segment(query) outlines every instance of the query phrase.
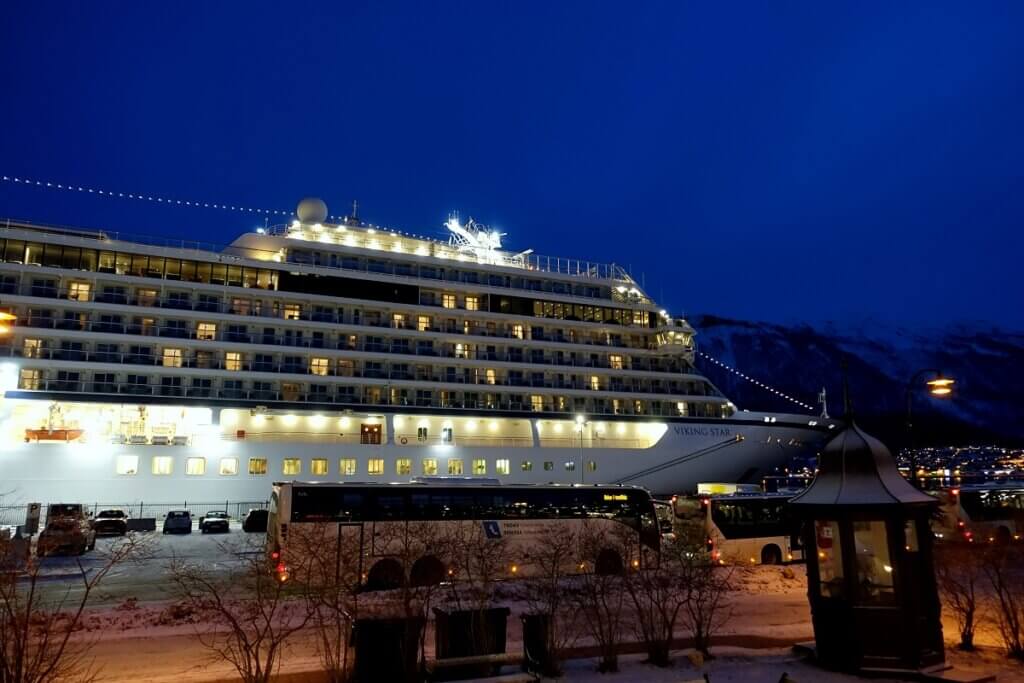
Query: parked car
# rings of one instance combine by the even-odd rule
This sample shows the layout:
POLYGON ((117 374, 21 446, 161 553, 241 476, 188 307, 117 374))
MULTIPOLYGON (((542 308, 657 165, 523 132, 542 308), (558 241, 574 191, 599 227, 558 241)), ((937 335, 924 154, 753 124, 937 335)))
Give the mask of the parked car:
POLYGON ((37 554, 41 557, 54 553, 71 553, 80 555, 95 547, 96 534, 89 519, 89 515, 81 504, 54 504, 48 506, 46 524, 37 541, 37 554))
POLYGON ((201 533, 224 532, 229 532, 229 522, 230 518, 226 511, 208 511, 205 515, 199 518, 199 528, 201 533))
POLYGON ((94 518, 92 525, 96 535, 109 534, 124 536, 128 530, 128 520, 129 516, 124 510, 118 509, 109 509, 100 511, 94 518))
POLYGON ((265 509, 250 509, 246 514, 243 521, 242 526, 243 531, 248 532, 258 532, 265 533, 267 530, 269 510, 265 509))
POLYGON ((172 510, 167 513, 164 518, 162 530, 164 534, 173 533, 181 533, 190 534, 192 531, 192 521, 190 512, 187 510, 172 510))

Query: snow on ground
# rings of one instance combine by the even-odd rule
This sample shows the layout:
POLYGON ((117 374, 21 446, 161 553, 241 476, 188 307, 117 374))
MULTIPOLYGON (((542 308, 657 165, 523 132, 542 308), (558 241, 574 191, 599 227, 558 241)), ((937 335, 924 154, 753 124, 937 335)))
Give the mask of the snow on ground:
MULTIPOLYGON (((689 662, 684 651, 676 652, 674 666, 663 670, 642 663, 643 655, 622 655, 620 674, 597 675, 595 659, 579 659, 566 663, 566 683, 632 683, 640 681, 655 683, 700 680, 706 671, 712 683, 723 681, 776 682, 785 671, 796 681, 821 681, 826 683, 858 680, 853 677, 821 671, 780 645, 812 638, 804 567, 796 565, 789 567, 737 567, 735 576, 737 589, 732 596, 732 618, 722 632, 722 639, 744 647, 713 647, 716 658, 698 669, 689 662)), ((205 629, 198 616, 183 610, 173 601, 141 602, 123 598, 118 605, 89 610, 80 638, 89 643, 90 654, 103 669, 98 680, 111 682, 192 683, 233 680, 230 668, 211 659, 197 638, 197 630, 205 629)), ((955 625, 946 614, 947 657, 958 669, 998 671, 1000 683, 1024 683, 1024 665, 1008 661, 998 649, 996 635, 991 625, 978 634, 978 643, 985 646, 980 653, 961 653, 954 649, 955 625)), ((289 645, 282 671, 296 673, 317 670, 318 664, 311 637, 305 635, 289 645)), ((501 590, 514 614, 509 620, 507 652, 521 652, 521 625, 515 615, 524 609, 512 596, 512 590, 501 590)), ((432 633, 427 635, 427 656, 432 656, 432 633)), ((592 644, 582 634, 575 646, 592 644)), ((676 636, 685 637, 689 634, 681 631, 676 636)))

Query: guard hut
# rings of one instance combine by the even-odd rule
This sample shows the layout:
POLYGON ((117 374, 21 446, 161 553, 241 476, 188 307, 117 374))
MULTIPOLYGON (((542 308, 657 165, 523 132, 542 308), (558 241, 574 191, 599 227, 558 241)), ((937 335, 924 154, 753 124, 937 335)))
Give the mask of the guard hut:
POLYGON ((809 488, 790 501, 793 512, 804 521, 804 537, 807 559, 808 592, 815 636, 814 653, 822 667, 848 671, 929 672, 944 667, 944 651, 929 518, 939 501, 916 489, 902 477, 888 448, 852 423, 828 442, 819 458, 819 471, 809 488))

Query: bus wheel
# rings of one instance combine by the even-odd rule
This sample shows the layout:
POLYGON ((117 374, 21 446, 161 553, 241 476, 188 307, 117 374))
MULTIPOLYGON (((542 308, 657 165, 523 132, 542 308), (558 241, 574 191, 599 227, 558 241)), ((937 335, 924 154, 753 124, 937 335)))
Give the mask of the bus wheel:
POLYGON ((761 564, 772 565, 781 564, 782 558, 781 551, 779 547, 773 544, 764 547, 761 552, 761 564))
POLYGON ((366 589, 370 591, 390 590, 400 587, 403 582, 404 576, 402 568, 399 562, 393 559, 384 559, 377 562, 369 571, 366 583, 366 589))
POLYGON ((429 555, 420 558, 415 561, 410 571, 410 583, 412 587, 431 586, 440 584, 445 576, 445 568, 442 562, 435 556, 429 555))
POLYGON ((610 549, 604 549, 599 552, 595 562, 595 572, 599 575, 620 575, 624 573, 624 566, 622 558, 620 554, 614 550, 610 549))
POLYGON ((1012 536, 1008 527, 1004 526, 999 526, 996 531, 995 537, 998 545, 1007 545, 1011 542, 1012 536))

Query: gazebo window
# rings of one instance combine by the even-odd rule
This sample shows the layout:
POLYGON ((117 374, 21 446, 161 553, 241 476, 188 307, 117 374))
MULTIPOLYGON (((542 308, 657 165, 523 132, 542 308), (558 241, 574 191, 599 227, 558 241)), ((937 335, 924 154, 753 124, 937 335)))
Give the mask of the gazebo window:
POLYGON ((816 540, 818 549, 817 557, 820 577, 820 588, 822 596, 836 598, 843 597, 844 575, 839 526, 837 521, 815 521, 816 540))
POLYGON ((885 521, 877 520, 853 522, 854 545, 857 553, 856 563, 857 581, 860 592, 860 604, 871 605, 886 605, 895 603, 893 588, 893 568, 890 559, 885 521))

